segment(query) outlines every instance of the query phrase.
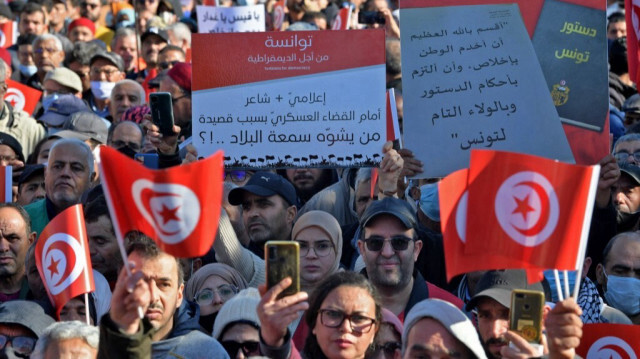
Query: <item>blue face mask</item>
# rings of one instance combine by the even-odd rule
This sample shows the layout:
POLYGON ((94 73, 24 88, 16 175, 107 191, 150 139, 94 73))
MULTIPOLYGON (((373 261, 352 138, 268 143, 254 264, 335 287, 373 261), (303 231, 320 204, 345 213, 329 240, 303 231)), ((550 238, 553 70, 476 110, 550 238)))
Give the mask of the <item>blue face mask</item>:
POLYGON ((603 271, 607 281, 605 297, 609 305, 621 311, 628 316, 634 316, 640 314, 640 279, 629 277, 623 277, 611 275, 607 276, 606 272, 603 271))
POLYGON ((59 97, 58 93, 54 93, 43 97, 42 102, 43 110, 44 108, 45 112, 47 111, 53 102, 59 98, 59 97))
POLYGON ((19 70, 23 75, 27 77, 31 77, 33 75, 37 72, 37 68, 35 65, 31 65, 29 66, 20 64, 19 66, 19 70))

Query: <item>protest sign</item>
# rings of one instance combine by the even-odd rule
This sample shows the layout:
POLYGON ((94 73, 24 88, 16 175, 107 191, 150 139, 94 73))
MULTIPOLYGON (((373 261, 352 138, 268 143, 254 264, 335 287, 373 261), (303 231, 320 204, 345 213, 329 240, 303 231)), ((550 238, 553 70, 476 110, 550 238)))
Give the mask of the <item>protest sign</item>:
MULTIPOLYGON (((562 113, 562 126, 570 145, 576 163, 586 165, 595 164, 609 152, 609 123, 605 120, 601 131, 595 131, 595 126, 590 129, 580 124, 582 115, 573 115, 569 113, 562 113)), ((571 65, 568 61, 564 65, 579 67, 588 65, 589 69, 598 68, 596 76, 583 76, 585 71, 579 70, 575 78, 573 71, 568 71, 568 76, 555 82, 551 79, 546 79, 548 92, 553 91, 553 86, 564 80, 572 92, 570 99, 574 100, 580 94, 578 101, 582 103, 596 104, 590 118, 597 116, 606 119, 608 115, 608 106, 602 114, 601 105, 603 101, 608 103, 608 97, 604 99, 583 96, 589 93, 583 89, 600 87, 599 82, 601 78, 608 75, 606 66, 598 66, 591 63, 600 61, 600 56, 606 52, 605 48, 598 48, 606 43, 593 40, 589 44, 596 47, 597 51, 590 51, 590 62, 571 65)), ((487 4, 517 3, 529 36, 534 38, 534 33, 554 24, 541 18, 539 23, 539 18, 546 4, 546 0, 407 0, 403 0, 401 5, 403 9, 443 6, 467 6, 487 4)), ((599 37, 606 30, 603 25, 605 19, 604 12, 606 4, 598 0, 562 0, 561 3, 571 3, 574 7, 571 11, 562 13, 568 17, 564 20, 575 25, 577 21, 589 28, 595 28, 599 37), (593 9, 597 10, 603 14, 597 17, 597 22, 579 17, 593 9)), ((573 37, 561 32, 564 21, 561 28, 555 28, 555 35, 553 40, 546 37, 534 43, 534 47, 538 57, 546 53, 555 55, 555 50, 560 49, 559 55, 561 56, 563 47, 569 50, 578 51, 577 47, 573 43, 573 37), (563 46, 557 47, 557 39, 564 41, 563 46)), ((541 65, 545 74, 550 70, 544 66, 558 66, 557 63, 541 61, 541 65)), ((632 51, 633 41, 629 41, 629 51, 632 51)), ((580 49, 583 55, 587 48, 580 49)), ((587 109, 591 106, 582 106, 587 109)))
POLYGON ((546 87, 546 83, 516 4, 401 9, 401 28, 404 107, 404 130, 405 142, 419 160, 430 164, 421 177, 439 177, 468 166, 470 150, 484 148, 514 151, 573 162, 569 145, 546 87))
POLYGON ((204 6, 197 6, 198 26, 199 33, 220 33, 243 32, 265 32, 265 11, 263 5, 238 6, 230 7, 204 6))
POLYGON ((372 166, 381 160, 380 152, 386 138, 385 132, 386 124, 384 30, 363 30, 359 31, 295 32, 193 35, 193 60, 193 132, 194 142, 200 154, 205 156, 224 148, 226 167, 269 168, 324 166, 372 166), (227 55, 211 57, 211 53, 223 53, 227 55))

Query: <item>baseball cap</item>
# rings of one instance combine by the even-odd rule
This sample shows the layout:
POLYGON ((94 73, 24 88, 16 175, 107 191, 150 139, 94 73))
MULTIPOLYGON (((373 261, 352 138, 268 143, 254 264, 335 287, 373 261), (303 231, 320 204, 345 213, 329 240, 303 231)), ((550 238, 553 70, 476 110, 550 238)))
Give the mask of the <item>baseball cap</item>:
POLYGON ((62 125, 68 118, 73 113, 84 111, 88 111, 89 109, 83 100, 71 94, 64 94, 66 95, 61 95, 52 103, 48 109, 39 119, 42 122, 49 126, 57 127, 62 125))
POLYGON ((385 214, 391 215, 399 219, 407 229, 416 227, 417 221, 415 213, 410 204, 403 200, 392 197, 386 197, 381 200, 373 201, 365 211, 362 216, 361 223, 362 228, 366 227, 369 222, 374 218, 380 215, 385 214))
POLYGON ((121 56, 113 52, 101 51, 92 56, 90 60, 90 67, 96 60, 100 59, 104 59, 108 61, 118 68, 119 71, 124 71, 124 62, 121 56))
POLYGON ((622 106, 622 111, 626 112, 624 113, 629 113, 640 114, 640 94, 635 94, 626 99, 622 106))
POLYGON ((478 302, 481 297, 488 297, 495 300, 502 305, 508 308, 511 306, 511 294, 514 289, 523 289, 544 292, 544 288, 541 282, 537 282, 532 284, 528 284, 526 272, 520 269, 512 269, 510 270, 495 270, 489 271, 482 276, 476 287, 476 293, 470 301, 466 305, 466 310, 471 311, 477 306, 478 302))
POLYGON ((11 135, 4 132, 0 132, 0 143, 1 145, 5 145, 9 147, 15 152, 17 157, 20 161, 24 162, 24 156, 22 147, 20 143, 16 138, 11 135))
POLYGON ((51 317, 46 314, 41 306, 33 302, 22 300, 13 300, 0 304, 0 323, 7 324, 15 324, 20 325, 30 330, 39 338, 47 327, 55 322, 51 317))
POLYGON ((44 175, 44 171, 45 167, 44 164, 36 164, 32 165, 25 165, 19 178, 18 179, 17 184, 19 188, 23 183, 27 181, 31 178, 38 175, 44 175))
POLYGON ((631 177, 636 183, 636 184, 640 184, 640 167, 632 164, 626 163, 621 163, 623 164, 619 164, 620 171, 625 174, 631 177))
POLYGON ((420 187, 421 195, 419 203, 419 207, 422 212, 431 220, 439 222, 440 220, 440 212, 438 190, 438 183, 424 185, 420 187))
POLYGON ((77 74, 71 70, 65 67, 59 67, 47 72, 45 77, 43 83, 49 80, 54 81, 61 85, 72 89, 78 92, 83 92, 82 82, 77 74))
POLYGON ((439 322, 452 335, 472 352, 476 358, 482 359, 486 359, 486 355, 474 326, 466 315, 451 303, 436 299, 425 299, 412 307, 405 318, 404 324, 402 348, 403 354, 407 346, 407 340, 409 332, 414 325, 420 320, 424 318, 431 318, 439 322))
POLYGON ((92 139, 102 144, 105 144, 107 139, 108 131, 106 124, 103 122, 102 118, 89 111, 85 111, 72 114, 68 120, 63 124, 62 131, 57 132, 56 135, 65 138, 75 138, 84 141, 90 139, 92 139))
POLYGON ((167 43, 169 42, 168 32, 164 29, 163 29, 156 27, 151 27, 141 35, 141 42, 144 42, 147 37, 152 36, 157 36, 162 40, 167 43))
POLYGON ((287 201, 289 205, 296 205, 296 194, 294 186, 281 176, 272 172, 260 171, 255 173, 243 187, 236 188, 230 191, 228 197, 230 205, 242 205, 243 195, 246 191, 262 197, 267 197, 275 195, 279 195, 287 201))

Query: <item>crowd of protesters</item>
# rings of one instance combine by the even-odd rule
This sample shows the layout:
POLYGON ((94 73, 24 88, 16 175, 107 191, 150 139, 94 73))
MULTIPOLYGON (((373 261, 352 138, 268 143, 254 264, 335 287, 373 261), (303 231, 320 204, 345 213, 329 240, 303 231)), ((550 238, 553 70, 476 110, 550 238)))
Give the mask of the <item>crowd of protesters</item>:
MULTIPOLYGON (((195 162, 199 156, 191 144, 181 151, 177 145, 191 137, 191 34, 197 32, 195 0, 149 0, 121 1, 79 0, 16 0, 0 5, 0 24, 15 21, 19 35, 15 44, 0 50, 0 96, 5 97, 10 79, 43 92, 33 113, 21 112, 8 97, 0 111, 0 165, 13 168, 13 202, 0 204, 0 358, 224 358, 228 357, 311 358, 476 358, 575 357, 586 323, 640 324, 640 127, 640 98, 627 70, 624 13, 618 1, 609 1, 607 30, 610 62, 610 128, 616 144, 603 160, 584 268, 577 299, 558 300, 552 280, 529 284, 524 271, 516 269, 473 272, 446 281, 437 179, 407 180, 429 166, 415 159, 410 149, 395 150, 389 142, 381 149, 382 159, 377 172, 369 168, 320 169, 311 167, 273 171, 225 170, 223 202, 216 239, 208 254, 198 258, 177 258, 163 251, 142 232, 125 233, 127 272, 103 189, 95 157, 102 146, 109 146, 132 158, 139 153, 157 153, 159 169, 195 162), (36 265, 35 245, 46 224, 68 207, 82 203, 96 291, 87 296, 72 297, 57 315, 36 265), (544 339, 537 346, 509 328, 511 293, 515 288, 544 292, 544 339), (289 278, 267 289, 264 244, 270 240, 297 241, 300 249, 300 292, 287 296, 280 295, 293 281, 289 278), (152 122, 147 100, 154 90, 171 93, 175 123, 172 135, 162 135, 152 122)), ((386 21, 387 88, 396 88, 398 114, 402 122, 402 93, 398 3, 392 0, 352 0, 347 4, 324 0, 286 0, 287 15, 282 30, 329 30, 341 6, 353 7, 353 29, 366 27, 357 23, 358 11, 379 11, 386 21)), ((251 5, 250 1, 223 1, 218 6, 251 5)), ((271 15, 276 1, 260 2, 271 15)), ((272 28, 270 15, 265 26, 272 28)))

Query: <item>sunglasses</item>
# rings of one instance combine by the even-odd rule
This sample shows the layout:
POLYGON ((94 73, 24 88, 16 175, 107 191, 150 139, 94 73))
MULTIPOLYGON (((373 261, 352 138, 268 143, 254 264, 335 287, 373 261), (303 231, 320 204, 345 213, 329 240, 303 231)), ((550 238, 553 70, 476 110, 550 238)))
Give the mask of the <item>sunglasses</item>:
POLYGON ((378 357, 379 353, 383 353, 384 357, 389 359, 394 358, 396 351, 401 349, 401 344, 397 342, 388 342, 382 345, 378 345, 374 346, 373 351, 372 349, 371 357, 378 357))
MULTIPOLYGON (((403 251, 407 249, 409 244, 413 239, 403 235, 399 235, 390 238, 389 241, 394 251, 403 251)), ((374 235, 364 239, 367 249, 371 251, 381 251, 386 241, 384 237, 374 235)))
POLYGON ((221 344, 227 352, 231 358, 235 358, 238 350, 242 350, 245 357, 259 355, 259 342, 255 341, 250 341, 240 342, 229 340, 225 341, 221 341, 221 344))
POLYGON ((0 349, 4 349, 4 347, 10 342, 13 349, 17 354, 24 355, 30 355, 34 348, 37 340, 31 337, 23 336, 12 336, 4 335, 0 334, 0 349))

